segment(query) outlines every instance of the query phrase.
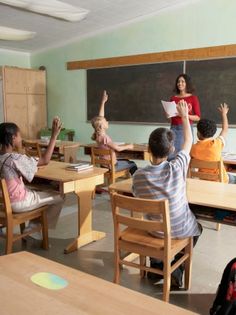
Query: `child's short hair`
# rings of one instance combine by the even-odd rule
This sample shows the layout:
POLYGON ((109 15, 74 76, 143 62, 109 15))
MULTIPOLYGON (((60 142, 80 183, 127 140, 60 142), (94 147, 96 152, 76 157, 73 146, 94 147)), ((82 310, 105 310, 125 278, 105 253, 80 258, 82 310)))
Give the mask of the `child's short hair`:
POLYGON ((0 126, 0 145, 3 145, 7 147, 12 146, 13 146, 13 136, 16 136, 20 129, 19 128, 15 123, 11 123, 7 122, 5 123, 1 123, 0 126))
POLYGON ((216 122, 212 120, 206 119, 200 119, 198 123, 197 124, 197 130, 201 135, 204 138, 208 138, 213 137, 217 130, 216 122))
POLYGON ((105 118, 102 116, 98 116, 94 117, 91 121, 92 127, 94 128, 94 132, 91 138, 91 139, 95 141, 97 136, 100 134, 103 128, 103 124, 102 124, 105 118))
POLYGON ((154 157, 159 158, 167 157, 171 152, 172 149, 174 145, 174 134, 170 129, 164 128, 156 128, 151 134, 149 138, 149 147, 151 152, 154 157))

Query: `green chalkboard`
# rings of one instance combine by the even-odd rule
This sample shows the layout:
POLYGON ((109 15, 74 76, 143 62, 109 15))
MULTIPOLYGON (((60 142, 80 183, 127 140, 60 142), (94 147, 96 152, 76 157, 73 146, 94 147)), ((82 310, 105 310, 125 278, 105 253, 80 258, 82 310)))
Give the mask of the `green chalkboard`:
POLYGON ((87 119, 89 120, 98 114, 98 110, 103 90, 106 89, 109 95, 109 100, 106 106, 106 117, 109 121, 116 122, 145 123, 168 123, 161 104, 161 100, 169 100, 173 92, 176 77, 183 72, 183 62, 179 62, 163 63, 141 65, 120 67, 87 70, 87 119))

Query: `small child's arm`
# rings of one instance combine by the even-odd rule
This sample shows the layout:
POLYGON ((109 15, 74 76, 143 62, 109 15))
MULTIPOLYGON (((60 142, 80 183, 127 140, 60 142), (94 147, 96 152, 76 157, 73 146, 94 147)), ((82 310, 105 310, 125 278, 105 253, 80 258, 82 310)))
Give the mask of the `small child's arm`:
POLYGON ((109 148, 118 152, 120 152, 126 150, 132 150, 134 146, 132 145, 134 144, 118 145, 112 142, 109 142, 107 145, 109 148))
POLYGON ((103 92, 103 94, 101 102, 98 116, 106 117, 105 116, 105 103, 106 103, 108 99, 108 95, 105 89, 103 92))
POLYGON ((53 120, 52 124, 52 128, 51 137, 47 148, 44 154, 39 158, 38 165, 39 166, 47 165, 50 161, 51 157, 53 153, 56 142, 57 136, 59 135, 62 125, 62 124, 59 117, 55 117, 53 120))
POLYGON ((221 104, 218 109, 221 113, 222 117, 222 129, 219 136, 221 136, 225 139, 228 132, 228 118, 227 116, 229 109, 228 105, 225 103, 223 104, 221 104))

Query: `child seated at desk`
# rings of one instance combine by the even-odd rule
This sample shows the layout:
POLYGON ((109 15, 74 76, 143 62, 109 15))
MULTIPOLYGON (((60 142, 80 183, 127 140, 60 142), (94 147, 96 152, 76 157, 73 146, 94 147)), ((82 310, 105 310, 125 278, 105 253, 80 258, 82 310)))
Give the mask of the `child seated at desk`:
MULTIPOLYGON (((190 154, 192 158, 193 158, 205 161, 222 161, 222 151, 224 147, 226 138, 228 131, 228 118, 227 116, 229 109, 227 104, 221 104, 219 108, 218 108, 221 114, 222 118, 222 129, 218 137, 214 139, 213 137, 217 130, 216 122, 208 119, 202 119, 198 122, 197 127, 197 134, 199 141, 195 144, 193 144, 190 154)), ((223 168, 223 182, 227 183, 231 183, 236 184, 236 176, 226 172, 224 165, 223 168)), ((204 170, 206 172, 213 172, 215 173, 219 170, 204 170)))
POLYGON ((115 164, 116 162, 115 167, 116 171, 127 169, 129 169, 130 174, 133 175, 134 173, 137 169, 135 162, 127 160, 128 159, 118 159, 117 160, 115 151, 120 152, 126 150, 133 149, 133 145, 132 144, 122 145, 118 145, 114 143, 110 137, 106 134, 106 130, 108 129, 108 122, 105 117, 105 103, 106 103, 108 99, 108 95, 106 91, 104 90, 102 98, 99 112, 98 116, 94 117, 91 122, 94 129, 94 132, 92 136, 92 140, 96 141, 97 145, 102 149, 111 149, 114 156, 115 164))
MULTIPOLYGON (((174 152, 174 135, 171 130, 164 128, 158 128, 152 132, 149 138, 149 148, 151 156, 151 160, 152 165, 149 165, 144 168, 139 170, 134 174, 133 181, 133 192, 136 197, 151 199, 168 199, 170 212, 171 233, 171 237, 179 239, 189 237, 193 237, 193 244, 195 245, 202 230, 201 226, 197 221, 188 204, 186 193, 186 178, 190 157, 189 153, 192 145, 192 134, 188 116, 188 107, 186 102, 183 100, 177 104, 177 108, 179 115, 182 119, 184 139, 181 152, 180 150, 172 161, 167 160, 170 153, 174 152)), ((182 286, 183 266, 182 265, 174 271, 171 276, 171 284, 180 287, 182 286)), ((150 258, 151 267, 156 268, 163 269, 163 263, 154 258, 150 258)), ((159 280, 162 276, 150 272, 146 275, 153 280, 159 280)), ((156 231, 151 233, 154 237, 161 237, 160 232, 156 231)), ((148 218, 153 220, 161 219, 150 214, 148 218)))
MULTIPOLYGON (((37 171, 37 167, 40 166, 47 165, 50 161, 53 152, 57 137, 61 129, 61 124, 60 119, 56 117, 53 121, 51 138, 48 146, 43 156, 38 159, 21 154, 16 153, 22 146, 22 140, 19 127, 13 123, 0 123, 0 143, 1 147, 0 156, 0 178, 5 178, 9 194, 13 212, 17 213, 29 211, 45 205, 49 205, 47 212, 49 228, 55 228, 57 222, 62 208, 63 202, 64 201, 59 194, 51 192, 33 190, 26 187, 23 181, 23 178, 29 182, 33 180, 34 176, 37 171)), ((33 229, 40 224, 37 220, 32 220, 26 228, 28 231, 33 229)), ((31 237, 38 239, 42 239, 41 232, 36 232, 31 234, 31 237)))

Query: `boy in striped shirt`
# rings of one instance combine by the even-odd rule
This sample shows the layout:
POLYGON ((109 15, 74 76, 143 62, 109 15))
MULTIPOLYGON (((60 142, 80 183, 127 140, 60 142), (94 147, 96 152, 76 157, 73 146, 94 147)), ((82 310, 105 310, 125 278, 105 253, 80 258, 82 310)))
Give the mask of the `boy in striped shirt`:
MULTIPOLYGON (((179 151, 174 160, 168 161, 168 155, 174 151, 174 136, 171 130, 164 128, 158 128, 152 132, 149 138, 149 148, 151 156, 151 164, 135 172, 133 179, 133 192, 136 197, 150 199, 168 199, 170 212, 171 234, 172 238, 184 238, 194 236, 194 246, 201 232, 201 228, 189 207, 186 194, 186 179, 188 167, 190 159, 190 152, 192 144, 192 135, 188 115, 188 108, 187 104, 184 100, 179 102, 177 108, 179 115, 182 119, 183 125, 184 141, 181 152, 179 151)), ((183 265, 172 273, 172 284, 176 284, 178 287, 182 285, 183 265)), ((151 258, 151 267, 163 268, 162 263, 151 258)), ((161 237, 157 230, 151 234, 156 237, 161 237)), ((148 219, 158 220, 158 218, 150 214, 148 219)), ((155 274, 149 273, 149 278, 160 276, 155 274)))

